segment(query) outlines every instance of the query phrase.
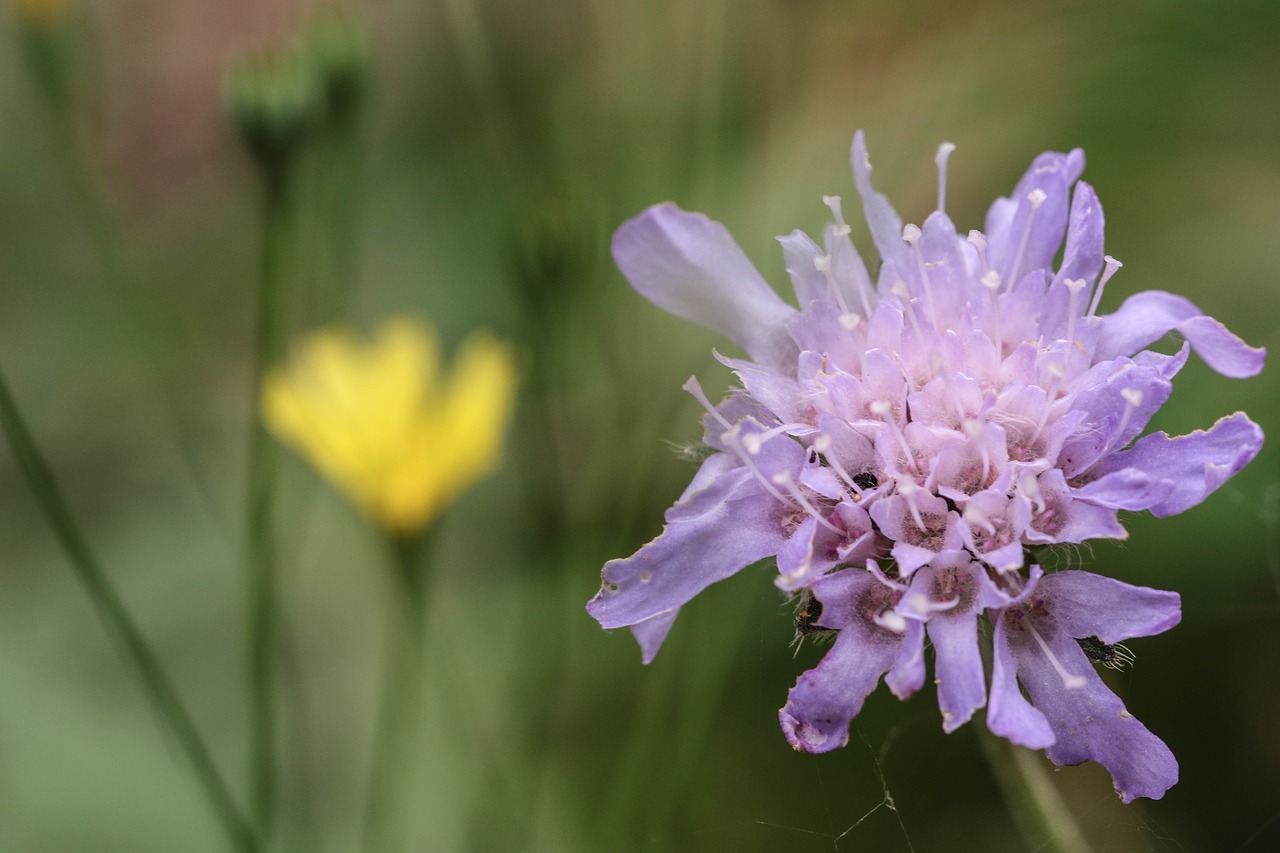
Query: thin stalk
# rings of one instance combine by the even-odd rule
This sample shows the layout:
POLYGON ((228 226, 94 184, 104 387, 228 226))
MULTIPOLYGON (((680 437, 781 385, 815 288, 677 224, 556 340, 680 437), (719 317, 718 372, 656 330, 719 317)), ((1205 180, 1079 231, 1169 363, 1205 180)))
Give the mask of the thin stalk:
POLYGON ((37 502, 47 518, 75 573, 102 621, 120 643, 126 656, 138 671, 148 698, 159 716, 172 732, 189 761, 199 783, 234 849, 254 853, 261 849, 257 836, 233 798, 191 716, 153 651, 82 535, 10 392, 4 376, 0 372, 0 420, 20 469, 37 502))
POLYGON ((1014 820, 1029 848, 1057 853, 1089 853, 1091 848, 1067 806, 1046 773, 1043 760, 1031 751, 1013 744, 988 732, 984 726, 976 726, 982 750, 1014 820))
POLYGON ((275 726, 274 668, 278 628, 274 501, 280 448, 264 427, 261 408, 261 388, 267 369, 281 357, 283 342, 284 293, 292 224, 292 208, 285 168, 265 171, 266 187, 256 335, 251 389, 253 421, 249 448, 246 508, 248 619, 248 682, 250 702, 250 789, 255 823, 264 838, 269 838, 274 821, 277 770, 275 726))
POLYGON ((364 819, 362 849, 368 853, 399 850, 396 821, 405 771, 413 765, 415 740, 413 722, 421 708, 423 678, 425 621, 424 581, 426 574, 421 555, 428 550, 428 541, 420 537, 393 537, 391 544, 397 577, 392 589, 400 611, 385 620, 387 630, 384 649, 382 684, 370 761, 364 819))

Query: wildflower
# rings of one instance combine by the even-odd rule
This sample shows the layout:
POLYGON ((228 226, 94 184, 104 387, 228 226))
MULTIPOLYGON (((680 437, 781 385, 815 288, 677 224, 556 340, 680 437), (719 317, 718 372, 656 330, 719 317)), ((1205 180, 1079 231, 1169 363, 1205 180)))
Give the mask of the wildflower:
POLYGON ((952 731, 990 701, 988 724, 993 732, 1045 753, 1059 765, 1094 760, 1109 768, 1121 798, 1158 797, 1176 781, 1177 766, 1169 749, 1128 713, 1095 673, 1081 641, 1106 649, 1125 639, 1164 631, 1179 621, 1179 597, 1075 571, 1045 575, 1033 556, 1043 546, 1125 536, 1118 510, 1144 510, 1167 517, 1197 505, 1259 453, 1262 431, 1241 412, 1184 437, 1142 433, 1192 350, 1223 376, 1246 377, 1260 372, 1265 357, 1182 297, 1159 291, 1139 292, 1110 314, 1100 313, 1106 285, 1122 264, 1103 253, 1103 214, 1093 188, 1078 179, 1085 165, 1082 151, 1039 155, 1011 195, 992 204, 983 231, 960 236, 945 212, 946 144, 938 151, 938 208, 919 226, 903 223, 887 198, 873 189, 862 133, 851 151, 855 181, 880 263, 875 279, 853 246, 839 197, 825 198, 833 216, 820 245, 799 231, 779 238, 800 310, 776 296, 721 225, 665 203, 620 226, 612 244, 616 261, 635 289, 662 308, 719 332, 744 348, 750 360, 717 356, 737 374, 742 386, 714 406, 694 378, 684 386, 706 408, 704 440, 712 452, 667 516, 663 533, 632 556, 605 564, 602 589, 587 607, 604 628, 631 627, 646 663, 655 656, 681 606, 705 587, 765 558, 776 557, 780 589, 816 598, 819 617, 805 627, 840 632, 819 666, 800 676, 779 716, 784 733, 795 749, 820 753, 846 744, 850 722, 881 678, 902 699, 925 683, 924 638, 931 641, 944 730, 952 731), (988 688, 978 641, 981 617, 994 624, 994 663, 988 688), (1171 331, 1185 340, 1172 356, 1145 349, 1171 331))
POLYGON ((267 426, 279 439, 299 452, 378 524, 402 536, 420 530, 456 497, 497 466, 503 437, 514 402, 515 374, 513 354, 507 345, 486 334, 477 332, 463 343, 450 374, 442 375, 440 345, 431 329, 404 318, 386 321, 373 340, 365 343, 338 329, 314 332, 297 345, 288 366, 269 374, 264 383, 262 407, 267 426))

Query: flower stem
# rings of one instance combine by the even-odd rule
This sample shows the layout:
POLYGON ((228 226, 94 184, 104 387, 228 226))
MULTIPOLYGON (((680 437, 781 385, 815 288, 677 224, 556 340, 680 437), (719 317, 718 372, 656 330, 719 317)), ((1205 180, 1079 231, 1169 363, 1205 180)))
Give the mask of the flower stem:
POLYGON ((283 347, 284 288, 292 225, 287 169, 265 170, 265 206, 253 369, 251 410, 253 414, 249 452, 247 485, 248 665, 250 708, 250 788, 254 819, 260 833, 269 840, 274 819, 276 777, 274 667, 277 638, 277 593, 275 572, 274 505, 279 448, 262 421, 261 390, 264 375, 271 364, 279 360, 283 347))
POLYGON ((235 802, 181 698, 165 673, 157 656, 130 615, 127 608, 85 541, 9 390, 4 376, 0 372, 0 421, 19 467, 38 504, 46 516, 76 575, 101 619, 121 644, 125 655, 137 669, 148 697, 156 711, 175 736, 234 849, 250 853, 260 850, 258 838, 235 802))
POLYGON ((420 709, 423 676, 425 619, 424 584, 425 576, 422 555, 429 547, 429 540, 421 536, 405 537, 392 535, 391 544, 397 576, 392 592, 399 606, 398 616, 387 619, 382 682, 369 769, 362 849, 370 853, 397 849, 400 840, 395 835, 394 823, 405 769, 412 766, 414 756, 413 721, 420 709))
POLYGON ((1091 849, 1070 811, 1048 776, 1041 758, 1029 750, 1022 748, 992 734, 981 725, 975 726, 984 755, 1002 793, 1012 817, 1030 848, 1057 853, 1088 853, 1091 849))

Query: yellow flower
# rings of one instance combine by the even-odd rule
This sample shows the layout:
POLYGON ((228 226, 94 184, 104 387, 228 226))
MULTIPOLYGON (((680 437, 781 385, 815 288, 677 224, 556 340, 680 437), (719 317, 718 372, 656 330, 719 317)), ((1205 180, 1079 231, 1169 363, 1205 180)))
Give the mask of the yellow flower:
POLYGON ((486 333, 474 333, 461 345, 450 374, 443 375, 439 342, 431 328, 403 317, 387 321, 370 342, 360 341, 344 330, 321 330, 298 343, 288 365, 267 375, 262 391, 263 415, 267 429, 306 458, 377 523, 399 534, 411 533, 427 525, 447 504, 499 464, 502 440, 513 408, 516 380, 513 354, 509 346, 486 333))

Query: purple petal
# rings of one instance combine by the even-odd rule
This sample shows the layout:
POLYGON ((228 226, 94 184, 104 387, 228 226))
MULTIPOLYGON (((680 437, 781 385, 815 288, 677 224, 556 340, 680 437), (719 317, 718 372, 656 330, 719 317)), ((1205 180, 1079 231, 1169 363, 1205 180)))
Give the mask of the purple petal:
POLYGON ((866 698, 875 688, 879 679, 893 664, 897 643, 872 641, 857 631, 842 631, 818 666, 800 676, 779 713, 779 721, 789 743, 798 751, 822 753, 844 746, 848 741, 850 723, 860 710, 866 698))
POLYGON ((1261 370, 1265 359, 1265 349, 1251 347, 1226 329, 1220 322, 1203 315, 1199 308, 1183 297, 1161 291, 1145 291, 1129 297, 1115 313, 1102 318, 1102 332, 1095 355, 1100 360, 1121 356, 1132 355, 1172 331, 1182 334, 1204 361, 1220 374, 1234 378, 1243 378, 1255 375, 1261 370))
POLYGON ((1059 766, 1079 764, 1091 760, 1102 764, 1112 775, 1116 791, 1125 804, 1137 797, 1160 798, 1178 779, 1178 764, 1168 747, 1133 716, 1103 682, 1075 641, 1066 635, 1059 634, 1045 639, 1066 671, 1084 677, 1083 686, 1068 689, 1041 649, 1028 643, 1020 644, 1014 652, 1018 660, 1019 674, 1035 705, 1051 723, 1055 740, 1045 750, 1047 756, 1059 766))
POLYGON ((647 665, 652 662, 670 630, 679 612, 679 607, 662 613, 631 626, 631 630, 641 648, 642 654, 642 663, 647 665))
POLYGON ((669 203, 653 207, 621 225, 613 237, 613 254, 619 268, 639 293, 673 315, 696 322, 737 342, 754 360, 769 364, 783 364, 794 357, 793 346, 782 325, 794 311, 766 283, 724 227, 701 214, 686 212, 669 203))
POLYGON ((977 613, 969 612, 952 615, 947 612, 935 614, 927 623, 928 635, 935 649, 935 676, 937 684, 939 707, 942 713, 944 731, 950 733, 969 720, 974 712, 987 702, 982 662, 977 639, 977 613))
POLYGON ((851 150, 851 158, 857 189, 862 199, 865 217, 868 223, 874 244, 883 261, 896 263, 900 268, 906 269, 908 262, 908 250, 902 238, 903 226, 901 219, 886 196, 873 190, 870 178, 871 169, 863 132, 859 130, 855 135, 851 150))
MULTIPOLYGON (((602 590, 587 604, 587 611, 606 628, 633 626, 674 611, 710 584, 728 577, 762 558, 776 554, 783 541, 778 516, 780 505, 771 495, 755 493, 739 497, 739 471, 731 470, 712 481, 696 495, 686 495, 685 504, 673 508, 662 534, 628 558, 611 561, 604 566, 602 590), (699 513, 686 512, 693 503, 703 510, 699 513)), ((666 632, 650 626, 637 633, 646 659, 651 659, 666 632)))
POLYGON ((1053 613, 1066 632, 1075 638, 1096 637, 1109 645, 1131 638, 1159 634, 1177 625, 1180 620, 1180 596, 1176 593, 1129 585, 1117 580, 1082 571, 1061 571, 1044 578, 1040 583, 1039 591, 1052 595, 1053 613))
POLYGON ((776 238, 783 250, 786 271, 791 278, 798 304, 803 311, 814 300, 824 300, 829 298, 829 285, 825 276, 816 266, 815 261, 826 254, 806 233, 797 229, 790 234, 776 238))
POLYGON ((923 684, 925 677, 924 650, 923 643, 925 631, 923 623, 913 620, 906 620, 906 628, 900 640, 892 667, 886 676, 885 683, 897 698, 905 700, 918 691, 923 684))
POLYGON ((1007 611, 1001 610, 992 616, 994 623, 992 675, 986 724, 991 732, 1029 749, 1042 749, 1054 744, 1055 736, 1047 718, 1024 697, 1017 684, 1018 667, 1010 647, 1007 623, 1007 611))
POLYGON ((1093 470, 1093 474, 1105 474, 1125 469, 1135 469, 1166 481, 1170 486, 1158 495, 1159 500, 1146 507, 1156 516, 1164 517, 1180 513, 1198 504, 1255 457, 1261 448, 1263 440, 1262 430, 1241 412, 1219 420, 1210 430, 1173 438, 1162 432, 1151 434, 1139 440, 1131 449, 1107 456, 1093 470))

